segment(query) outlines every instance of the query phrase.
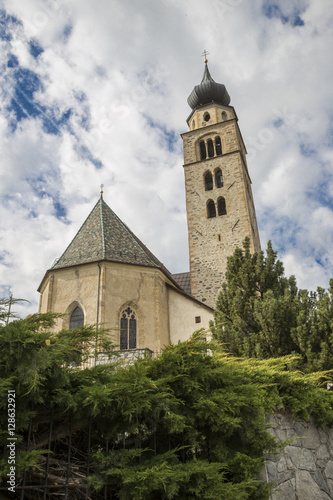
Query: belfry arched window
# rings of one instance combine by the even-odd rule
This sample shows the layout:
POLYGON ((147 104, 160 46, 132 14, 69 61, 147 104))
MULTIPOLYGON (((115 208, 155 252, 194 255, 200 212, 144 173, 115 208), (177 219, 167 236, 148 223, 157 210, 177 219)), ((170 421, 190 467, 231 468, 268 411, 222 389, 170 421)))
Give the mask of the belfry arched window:
POLYGON ((216 154, 217 156, 222 155, 222 148, 221 139, 218 135, 215 139, 215 148, 216 154))
POLYGON ((208 191, 213 189, 213 177, 211 172, 207 172, 204 177, 205 187, 205 191, 208 191))
POLYGON ((224 197, 220 197, 218 200, 218 214, 219 216, 228 214, 227 213, 226 208, 226 202, 224 197))
POLYGON ((221 169, 220 168, 215 171, 215 185, 218 189, 219 188, 223 187, 223 177, 221 169))
POLYGON ((210 138, 207 142, 208 156, 211 157, 209 158, 214 157, 214 147, 213 142, 210 138))
POLYGON ((78 306, 77 306, 72 313, 70 317, 70 322, 69 329, 71 330, 83 326, 84 322, 84 315, 82 309, 78 306))
POLYGON ((120 326, 120 350, 131 349, 135 349, 137 345, 137 321, 135 313, 129 306, 121 313, 120 326))
POLYGON ((211 218, 216 217, 216 209, 215 204, 213 200, 209 200, 207 203, 207 218, 211 218))
POLYGON ((206 152, 206 148, 205 143, 204 141, 200 141, 199 145, 200 149, 200 159, 202 160, 206 159, 207 155, 206 152))

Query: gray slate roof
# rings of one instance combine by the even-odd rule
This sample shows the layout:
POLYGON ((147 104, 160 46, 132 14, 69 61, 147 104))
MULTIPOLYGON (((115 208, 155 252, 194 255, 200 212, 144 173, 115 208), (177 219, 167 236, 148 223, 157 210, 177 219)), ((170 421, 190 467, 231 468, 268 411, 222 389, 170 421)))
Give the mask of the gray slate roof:
POLYGON ((52 269, 56 269, 103 260, 161 268, 165 272, 170 276, 171 275, 162 264, 117 216, 104 201, 101 197, 87 218, 74 238, 60 258, 53 266, 52 269))
POLYGON ((172 274, 173 279, 177 282, 179 286, 183 289, 186 294, 191 295, 191 287, 190 276, 190 272, 186 272, 182 273, 172 274))

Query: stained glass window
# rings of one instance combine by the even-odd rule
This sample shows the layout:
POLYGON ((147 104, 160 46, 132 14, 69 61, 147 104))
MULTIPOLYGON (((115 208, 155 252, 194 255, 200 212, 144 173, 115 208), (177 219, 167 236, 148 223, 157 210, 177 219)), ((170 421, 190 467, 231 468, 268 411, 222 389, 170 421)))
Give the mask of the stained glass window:
POLYGON ((137 322, 135 314, 133 310, 128 306, 122 313, 120 323, 120 350, 131 349, 136 349, 137 326, 137 322))
POLYGON ((70 330, 83 326, 84 322, 84 316, 83 312, 81 308, 77 306, 71 315, 70 320, 70 324, 69 328, 70 330))

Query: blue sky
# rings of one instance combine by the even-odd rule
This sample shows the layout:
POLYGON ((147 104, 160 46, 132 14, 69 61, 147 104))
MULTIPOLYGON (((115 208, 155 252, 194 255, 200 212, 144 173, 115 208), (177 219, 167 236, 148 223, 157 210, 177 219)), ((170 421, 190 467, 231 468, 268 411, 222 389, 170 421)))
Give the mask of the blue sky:
POLYGON ((248 160, 262 245, 271 239, 285 265, 287 275, 295 274, 300 287, 315 289, 318 285, 326 287, 333 274, 333 86, 332 41, 333 5, 330 0, 185 0, 133 1, 99 0, 98 5, 90 0, 2 0, 0 20, 0 148, 2 161, 0 171, 0 295, 27 298, 31 303, 21 306, 21 315, 38 309, 37 288, 45 272, 62 253, 98 199, 101 183, 108 204, 172 272, 188 271, 188 255, 181 133, 187 130, 186 119, 190 112, 186 100, 193 87, 201 81, 203 70, 202 50, 209 50, 209 68, 214 79, 226 85, 248 150, 248 160))

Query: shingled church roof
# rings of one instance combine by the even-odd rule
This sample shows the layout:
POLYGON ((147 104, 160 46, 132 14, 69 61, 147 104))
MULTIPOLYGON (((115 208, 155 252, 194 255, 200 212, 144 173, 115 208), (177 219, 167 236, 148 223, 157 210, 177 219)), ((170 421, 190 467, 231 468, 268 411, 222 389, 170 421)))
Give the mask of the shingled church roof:
POLYGON ((105 202, 102 196, 96 204, 76 235, 65 251, 52 267, 52 269, 56 269, 83 264, 104 260, 130 264, 140 265, 160 268, 170 276, 172 276, 163 265, 117 216, 105 202))

